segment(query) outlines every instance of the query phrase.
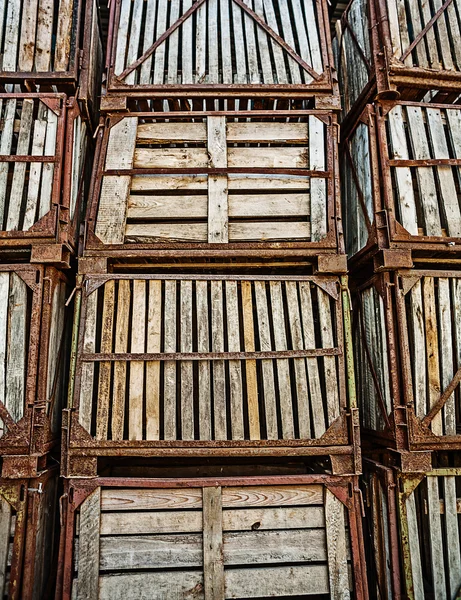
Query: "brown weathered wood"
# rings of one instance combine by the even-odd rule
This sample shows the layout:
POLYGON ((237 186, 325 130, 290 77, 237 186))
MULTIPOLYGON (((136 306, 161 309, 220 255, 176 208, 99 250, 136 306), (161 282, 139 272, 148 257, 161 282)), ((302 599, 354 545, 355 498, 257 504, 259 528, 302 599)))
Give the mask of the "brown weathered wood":
POLYGON ((223 549, 223 519, 221 493, 221 487, 203 487, 203 564, 205 600, 213 600, 224 597, 224 572, 223 549))
MULTIPOLYGON (((97 409, 96 426, 96 438, 100 440, 107 440, 108 432, 108 423, 110 400, 110 393, 112 366, 111 362, 101 362, 99 369, 99 380, 97 409)), ((114 280, 109 280, 104 287, 104 295, 102 319, 101 344, 101 352, 112 352, 112 347, 113 328, 114 318, 115 286, 114 280)))
MULTIPOLYGON (((151 440, 159 439, 160 433, 160 361, 149 361, 146 365, 146 439, 151 440)), ((160 352, 161 346, 161 320, 162 296, 161 281, 157 280, 149 281, 149 292, 147 326, 147 352, 160 352)))
MULTIPOLYGON (((145 365, 143 361, 131 361, 130 366, 129 405, 129 440, 139 440, 143 438, 143 416, 144 394, 144 373, 145 365)), ((145 349, 146 325, 146 282, 142 280, 133 280, 133 314, 131 336, 131 352, 136 353, 136 352, 143 353, 145 349)))
MULTIPOLYGON (((115 362, 114 369, 113 397, 112 410, 112 439, 117 440, 123 439, 123 435, 125 418, 125 407, 126 385, 127 366, 125 361, 115 362)), ((129 322, 131 298, 130 282, 126 280, 121 280, 118 285, 118 293, 116 323, 115 340, 115 352, 124 353, 128 351, 128 344, 129 322)))

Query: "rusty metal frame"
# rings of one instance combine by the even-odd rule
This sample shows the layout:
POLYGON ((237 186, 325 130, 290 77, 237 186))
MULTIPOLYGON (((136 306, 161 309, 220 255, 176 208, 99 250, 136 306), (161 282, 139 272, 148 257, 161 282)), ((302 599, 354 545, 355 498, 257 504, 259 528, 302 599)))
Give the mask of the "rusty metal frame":
MULTIPOLYGON (((35 479, 24 478, 15 480, 0 478, 0 496, 9 503, 16 513, 16 521, 11 562, 10 583, 7 591, 9 600, 32 600, 33 596, 32 591, 36 559, 35 546, 36 539, 39 532, 37 527, 40 505, 42 501, 42 491, 47 485, 51 478, 57 479, 58 474, 57 467, 40 473, 35 479)), ((43 560, 50 558, 44 555, 43 560)))
POLYGON ((133 169, 120 171, 114 170, 105 171, 105 163, 110 131, 111 127, 125 117, 141 117, 187 120, 206 117, 210 114, 231 117, 271 118, 270 111, 254 111, 183 112, 174 112, 158 114, 150 112, 126 113, 114 115, 107 118, 104 126, 99 128, 97 146, 87 212, 84 248, 83 257, 107 257, 113 259, 135 257, 151 258, 157 257, 167 251, 171 257, 177 250, 178 256, 185 251, 189 257, 194 253, 202 258, 211 256, 228 257, 238 254, 258 256, 270 250, 278 254, 283 252, 290 257, 293 250, 301 250, 304 256, 318 256, 319 252, 343 253, 343 238, 341 218, 339 174, 337 150, 338 129, 337 116, 330 110, 278 111, 277 118, 317 116, 326 126, 327 149, 326 154, 327 171, 311 171, 304 169, 250 168, 241 167, 237 168, 214 169, 194 168, 133 169), (325 178, 327 189, 327 234, 321 241, 231 242, 224 244, 215 244, 204 242, 172 242, 104 244, 95 234, 101 188, 104 175, 148 173, 204 173, 208 174, 219 173, 286 173, 321 178, 325 178))
POLYGON ((86 498, 98 487, 155 489, 156 488, 191 488, 217 486, 298 485, 320 484, 334 494, 344 505, 348 514, 354 577, 355 600, 368 600, 367 574, 363 549, 363 535, 361 523, 363 515, 363 502, 357 476, 337 476, 326 474, 311 475, 263 476, 183 479, 117 478, 68 479, 65 483, 65 491, 62 501, 64 521, 61 531, 60 550, 60 567, 56 595, 57 600, 71 600, 73 567, 73 551, 77 511, 86 498))
POLYGON ((331 46, 327 3, 322 0, 315 0, 315 8, 317 15, 320 45, 324 72, 318 75, 274 30, 249 7, 241 0, 232 0, 278 44, 285 49, 295 61, 313 77, 313 82, 309 84, 159 84, 128 84, 122 80, 148 57, 168 36, 206 0, 197 2, 160 36, 146 52, 132 64, 125 68, 122 74, 117 76, 114 71, 118 31, 121 9, 121 0, 117 0, 110 5, 109 25, 106 60, 106 66, 108 81, 108 92, 122 95, 140 97, 145 94, 145 98, 203 98, 207 97, 234 98, 297 98, 304 99, 318 95, 339 97, 339 91, 334 70, 330 65, 334 64, 331 46))
MULTIPOLYGON (((333 472, 348 473, 360 472, 360 442, 358 417, 356 404, 349 313, 350 308, 346 277, 332 276, 289 276, 213 275, 136 275, 105 274, 101 275, 90 275, 78 278, 75 306, 69 390, 68 410, 64 412, 62 455, 63 470, 67 477, 97 475, 97 459, 101 457, 140 456, 194 456, 198 457, 215 456, 332 456, 333 472), (337 333, 337 348, 316 351, 283 352, 282 356, 333 355, 338 356, 340 415, 320 438, 292 440, 224 440, 220 441, 146 440, 97 440, 79 424, 80 391, 82 366, 86 362, 100 361, 105 355, 89 355, 84 352, 84 341, 86 310, 88 295, 109 280, 154 279, 247 280, 281 280, 312 281, 331 294, 336 307, 335 326, 337 333)), ((106 355, 109 360, 130 360, 133 356, 137 359, 146 357, 150 359, 152 355, 106 355)), ((266 358, 266 353, 238 353, 238 360, 266 358)), ((154 356, 160 360, 182 360, 183 354, 161 354, 154 356)), ((215 353, 210 360, 234 357, 234 353, 215 353)), ((197 352, 191 359, 210 359, 210 355, 203 356, 197 352)), ((270 352, 270 356, 280 356, 280 352, 270 352)))
MULTIPOLYGON (((0 402, 1 418, 7 423, 8 431, 0 439, 0 455, 2 459, 1 472, 3 477, 16 478, 36 476, 43 466, 46 453, 59 442, 60 431, 51 431, 49 414, 49 402, 46 396, 48 363, 49 359, 48 347, 52 317, 52 300, 54 290, 60 281, 68 282, 65 275, 53 267, 46 267, 42 265, 12 264, 10 265, 0 265, 0 272, 16 273, 28 287, 32 295, 29 317, 27 370, 25 377, 25 391, 24 414, 18 422, 14 422, 4 405, 0 402)), ((63 351, 58 360, 65 360, 63 351)))
MULTIPOLYGON (((382 486, 382 490, 386 497, 387 503, 388 536, 389 542, 389 553, 386 554, 383 532, 373 527, 371 545, 377 546, 389 565, 391 581, 391 589, 387 591, 387 596, 397 600, 405 600, 402 591, 402 577, 400 559, 399 525, 397 503, 397 483, 395 471, 370 459, 363 459, 364 475, 362 480, 366 490, 365 499, 366 506, 374 505, 377 512, 381 513, 381 506, 377 506, 377 499, 369 488, 368 477, 377 481, 382 486)), ((387 597, 382 591, 388 588, 383 566, 374 564, 374 572, 382 597, 387 597)), ((370 519, 366 519, 370 529, 374 525, 370 519)))

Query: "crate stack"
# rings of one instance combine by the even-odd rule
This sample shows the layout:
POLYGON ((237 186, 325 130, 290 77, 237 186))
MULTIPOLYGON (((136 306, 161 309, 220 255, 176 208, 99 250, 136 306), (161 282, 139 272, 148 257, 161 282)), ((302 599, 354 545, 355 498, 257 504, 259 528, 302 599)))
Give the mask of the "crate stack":
POLYGON ((68 306, 74 284, 71 265, 77 252, 79 229, 88 183, 88 159, 97 106, 95 90, 102 64, 101 44, 96 3, 73 0, 50 2, 7 0, 0 4, 0 598, 30 599, 51 597, 58 546, 56 538, 59 484, 59 451, 61 416, 67 387, 68 355, 72 317, 68 306))
POLYGON ((106 80, 82 253, 79 264, 72 345, 69 407, 63 418, 62 467, 66 482, 57 598, 257 598, 318 595, 331 598, 367 598, 358 479, 361 464, 352 359, 350 313, 339 196, 337 111, 340 103, 332 60, 326 5, 322 0, 291 1, 191 0, 117 0, 111 3, 106 80))
POLYGON ((341 151, 345 240, 353 286, 355 356, 358 399, 362 420, 364 463, 370 549, 371 593, 380 597, 458 598, 461 586, 460 523, 459 519, 461 427, 461 285, 461 195, 461 112, 457 103, 461 88, 459 61, 461 50, 458 7, 453 3, 352 1, 337 28, 336 54, 345 107, 341 151))

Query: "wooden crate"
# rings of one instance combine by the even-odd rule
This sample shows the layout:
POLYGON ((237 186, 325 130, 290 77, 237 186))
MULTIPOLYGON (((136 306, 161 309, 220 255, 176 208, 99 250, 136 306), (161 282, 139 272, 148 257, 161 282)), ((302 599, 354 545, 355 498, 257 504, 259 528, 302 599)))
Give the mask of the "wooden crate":
POLYGON ((32 251, 32 262, 52 262, 65 267, 69 260, 69 255, 75 248, 83 205, 87 149, 89 142, 87 126, 74 99, 68 105, 66 96, 62 94, 0 94, 0 252, 7 257, 21 249, 32 251))
POLYGON ((24 91, 37 91, 46 84, 52 84, 57 91, 74 95, 77 91, 85 116, 95 119, 99 102, 103 55, 96 0, 51 0, 45 3, 34 0, 5 0, 0 7, 0 85, 12 83, 25 87, 24 91))
POLYGON ((460 170, 461 162, 461 111, 456 106, 392 101, 367 106, 351 132, 344 141, 342 151, 344 222, 346 249, 350 256, 363 256, 372 248, 394 248, 406 249, 420 255, 443 251, 458 252, 461 248, 460 170))
POLYGON ((288 112, 278 121, 240 119, 233 113, 204 117, 198 113, 185 117, 177 113, 166 117, 153 112, 112 116, 99 140, 99 157, 95 164, 86 238, 85 255, 113 256, 154 255, 166 249, 223 250, 235 249, 300 248, 317 255, 320 249, 337 250, 341 243, 338 239, 339 195, 336 186, 336 118, 331 111, 302 111, 295 118, 288 112))
POLYGON ((356 118, 366 102, 370 102, 376 96, 382 99, 398 98, 419 101, 431 90, 437 102, 451 101, 457 98, 461 91, 461 24, 455 3, 436 1, 431 5, 419 2, 409 2, 404 5, 395 0, 351 0, 336 28, 338 42, 337 65, 346 114, 352 111, 356 118))
POLYGON ((364 429, 386 444, 391 443, 401 450, 461 449, 461 391, 459 386, 461 361, 461 272, 454 271, 415 269, 377 274, 354 291, 355 317, 355 356, 358 400, 364 429))
MULTIPOLYGON (((382 488, 372 500, 379 512, 379 501, 387 512, 378 513, 378 518, 369 523, 372 528, 372 536, 377 550, 385 562, 398 569, 398 557, 402 564, 403 597, 412 600, 431 598, 458 598, 461 585, 460 512, 461 476, 461 468, 436 468, 426 473, 404 473, 397 471, 389 474, 389 470, 364 460, 364 469, 371 469, 371 474, 365 476, 376 490, 377 480, 382 482, 385 477, 392 478, 394 484, 382 488), (391 522, 389 506, 397 500, 400 540, 399 557, 395 555, 396 547, 386 543, 386 539, 394 539, 396 532, 393 517, 391 522)), ((383 583, 384 573, 378 571, 378 576, 383 583)), ((379 596, 392 598, 400 596, 379 596)))
POLYGON ((14 480, 0 479, 0 595, 2 599, 15 600, 38 600, 52 597, 56 573, 55 566, 57 558, 57 526, 58 477, 57 469, 45 471, 38 478, 14 480))
MULTIPOLYGON (((350 348, 347 286, 344 279, 333 276, 155 275, 109 275, 85 275, 77 300, 74 329, 75 362, 72 367, 71 412, 66 414, 64 461, 68 475, 95 473, 98 456, 157 456, 166 455, 189 456, 329 454, 352 456, 355 437, 349 430, 348 417, 356 418, 351 372, 349 399, 346 390, 346 371, 350 348)), ((355 468, 348 460, 347 473, 355 468)))
POLYGON ((66 356, 69 328, 66 324, 66 312, 65 304, 69 291, 68 281, 64 275, 53 267, 14 264, 0 266, 0 452, 3 461, 2 470, 3 476, 16 477, 30 477, 41 463, 40 456, 46 453, 59 438, 62 408, 67 376, 67 363, 66 356))
POLYGON ((350 491, 350 486, 357 486, 357 478, 320 475, 288 477, 192 480, 120 479, 70 480, 63 548, 61 560, 64 564, 63 600, 80 597, 115 600, 121 598, 206 598, 212 600, 228 598, 317 597, 337 599, 367 599, 358 496, 350 491))
POLYGON ((202 97, 251 98, 305 98, 314 95, 336 97, 324 99, 331 106, 339 109, 337 84, 330 68, 332 64, 327 6, 325 2, 316 0, 282 2, 278 0, 247 2, 240 0, 202 0, 195 3, 177 0, 169 10, 167 0, 153 0, 149 2, 118 0, 111 5, 108 50, 109 55, 108 90, 112 92, 169 100, 173 97, 189 99, 190 105, 202 97))

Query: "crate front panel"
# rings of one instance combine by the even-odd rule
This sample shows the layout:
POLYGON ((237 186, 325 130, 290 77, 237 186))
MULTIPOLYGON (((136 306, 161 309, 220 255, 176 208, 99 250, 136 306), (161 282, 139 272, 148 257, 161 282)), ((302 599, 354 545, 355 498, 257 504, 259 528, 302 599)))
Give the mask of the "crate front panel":
POLYGON ((344 505, 323 485, 276 485, 271 486, 226 487, 175 489, 97 488, 81 505, 77 518, 74 547, 74 561, 72 597, 80 597, 82 592, 93 591, 89 597, 114 600, 120 598, 211 598, 215 599, 240 598, 296 597, 353 598, 348 520, 344 505), (89 561, 95 561, 99 555, 99 564, 89 568, 89 561), (223 576, 215 577, 220 570, 223 576))
POLYGON ((415 598, 455 598, 461 586, 461 551, 460 542, 461 520, 460 502, 461 492, 461 478, 459 469, 447 469, 443 475, 438 475, 436 471, 430 472, 420 482, 415 478, 415 490, 400 496, 401 523, 407 536, 404 543, 404 562, 407 591, 415 598))
POLYGON ((399 104, 394 106, 387 115, 385 124, 389 159, 397 162, 389 167, 392 189, 392 201, 396 208, 397 219, 412 236, 446 237, 457 238, 461 237, 460 186, 460 173, 458 166, 422 166, 422 162, 413 166, 398 166, 398 160, 423 161, 429 159, 461 159, 461 110, 452 107, 432 108, 428 105, 399 104))
POLYGON ((110 86, 145 87, 166 85, 193 84, 197 87, 207 84, 263 84, 269 86, 288 84, 310 84, 313 80, 309 67, 320 75, 324 69, 324 34, 323 16, 317 12, 320 4, 310 0, 303 2, 292 0, 288 2, 251 0, 245 4, 289 46, 291 54, 251 16, 232 0, 206 0, 156 47, 155 51, 147 57, 129 74, 123 73, 135 62, 181 18, 193 4, 190 0, 176 0, 169 8, 167 0, 152 0, 147 2, 120 0, 112 16, 119 19, 114 25, 115 37, 112 52, 110 86), (308 65, 308 70, 293 58, 294 53, 308 65))
POLYGON ((328 155, 332 132, 316 115, 291 122, 237 122, 227 117, 212 117, 194 122, 157 122, 150 118, 126 117, 109 129, 101 184, 98 190, 99 197, 94 233, 103 244, 145 244, 181 242, 204 243, 302 241, 320 242, 330 230, 331 213, 329 195, 331 187, 331 164, 328 155), (304 171, 319 171, 319 177, 305 175, 304 171))
POLYGON ((0 76, 3 71, 5 76, 12 73, 33 73, 39 76, 52 73, 59 73, 63 74, 74 70, 76 53, 78 17, 82 2, 78 0, 51 0, 47 2, 11 0, 7 0, 2 3, 0 15, 0 76))
MULTIPOLYGON (((404 303, 407 341, 409 352, 403 354, 403 360, 407 361, 409 374, 411 374, 413 398, 416 416, 422 419, 439 399, 452 380, 461 364, 461 279, 460 275, 444 276, 420 274, 416 272, 414 277, 402 275, 401 284, 405 292, 404 303)), ((461 399, 459 385, 454 392, 447 401, 441 411, 436 414, 430 426, 432 433, 439 436, 461 434, 461 399)))
POLYGON ((59 201, 60 183, 60 169, 56 163, 59 157, 64 129, 63 112, 65 97, 61 96, 45 98, 31 97, 9 97, 5 94, 0 100, 1 125, 0 134, 0 236, 7 237, 14 236, 14 231, 25 232, 26 237, 48 230, 52 235, 56 229, 56 224, 40 222, 59 201), (34 162, 33 156, 47 157, 44 162, 34 162), (2 161, 2 156, 9 159, 2 161))
POLYGON ((337 279, 332 277, 325 283, 315 278, 229 278, 192 276, 174 277, 147 276, 143 278, 112 278, 85 297, 86 316, 80 326, 80 390, 76 389, 80 424, 98 440, 246 440, 309 439, 320 438, 344 408, 341 305, 336 289, 337 279), (313 355, 291 358, 286 351, 300 351, 311 350, 313 355), (248 356, 228 358, 226 352, 248 352, 248 356), (273 352, 270 358, 262 358, 254 352, 273 352), (168 360, 168 354, 183 353, 177 360, 168 360), (163 353, 156 359, 150 359, 146 353, 163 353), (128 353, 128 359, 117 360, 117 354, 128 353))
POLYGON ((385 428, 385 416, 389 416, 393 408, 390 383, 389 356, 387 337, 388 324, 386 319, 384 302, 376 287, 373 284, 359 292, 359 306, 356 312, 356 319, 354 336, 355 342, 354 346, 356 377, 357 396, 361 412, 361 417, 364 428, 377 431, 385 428), (382 414, 381 399, 384 406, 386 415, 382 414))

